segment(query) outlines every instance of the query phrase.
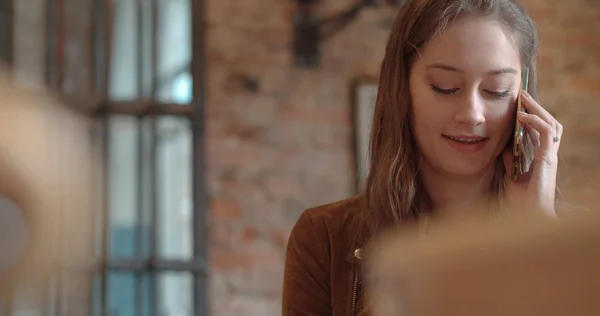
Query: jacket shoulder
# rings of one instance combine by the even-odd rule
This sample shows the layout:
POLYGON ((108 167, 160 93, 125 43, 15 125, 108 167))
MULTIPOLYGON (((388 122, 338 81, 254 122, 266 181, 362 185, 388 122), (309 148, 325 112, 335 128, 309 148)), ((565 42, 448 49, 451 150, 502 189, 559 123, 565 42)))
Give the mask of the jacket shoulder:
POLYGON ((335 307, 332 303, 332 294, 340 291, 339 281, 331 281, 341 279, 347 280, 347 273, 350 273, 351 265, 347 264, 346 257, 352 246, 353 231, 350 227, 360 209, 361 201, 358 197, 314 207, 303 211, 293 228, 289 238, 286 253, 286 257, 283 292, 282 315, 332 315, 335 307))
POLYGON ((310 208, 302 212, 292 231, 292 235, 295 232, 314 240, 319 240, 329 245, 344 248, 350 248, 361 243, 357 237, 363 236, 363 232, 358 221, 358 216, 364 208, 364 198, 361 196, 356 196, 347 199, 310 208), (308 234, 309 232, 313 235, 308 234))
POLYGON ((331 203, 321 205, 307 209, 301 214, 300 219, 309 219, 315 227, 325 226, 332 231, 338 230, 352 223, 356 220, 359 213, 363 208, 363 198, 359 196, 331 203))

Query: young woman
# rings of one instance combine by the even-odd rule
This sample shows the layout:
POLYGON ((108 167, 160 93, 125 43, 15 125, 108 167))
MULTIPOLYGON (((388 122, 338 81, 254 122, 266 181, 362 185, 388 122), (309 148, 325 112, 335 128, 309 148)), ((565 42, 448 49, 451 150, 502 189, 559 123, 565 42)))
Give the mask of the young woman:
POLYGON ((374 115, 370 151, 371 166, 365 193, 352 199, 310 209, 304 212, 293 229, 288 243, 283 294, 283 315, 356 315, 361 309, 361 278, 360 271, 361 249, 373 236, 387 227, 417 220, 425 214, 457 219, 464 215, 475 216, 474 210, 481 210, 481 215, 499 211, 532 212, 554 216, 557 164, 557 159, 562 127, 536 100, 536 61, 538 38, 534 24, 523 8, 513 0, 407 0, 396 18, 381 67, 377 102, 374 115), (515 123, 526 127, 533 165, 528 174, 515 181, 510 180, 512 139, 515 123), (520 95, 521 75, 525 67, 529 68, 529 94, 520 95), (528 113, 516 115, 516 104, 519 96, 528 113))

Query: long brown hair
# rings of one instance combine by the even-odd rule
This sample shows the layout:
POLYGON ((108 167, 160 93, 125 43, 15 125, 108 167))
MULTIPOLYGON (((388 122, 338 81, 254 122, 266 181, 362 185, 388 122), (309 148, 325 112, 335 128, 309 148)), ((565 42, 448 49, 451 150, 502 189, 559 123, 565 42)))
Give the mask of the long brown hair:
MULTIPOLYGON (((387 226, 405 222, 419 216, 419 205, 426 197, 426 193, 420 184, 417 174, 419 164, 416 145, 411 130, 410 114, 412 105, 409 90, 409 76, 414 59, 422 48, 433 38, 441 33, 457 19, 469 14, 492 19, 501 23, 505 28, 508 35, 519 50, 522 64, 530 69, 529 92, 537 100, 537 73, 536 60, 538 48, 538 37, 535 25, 522 6, 513 0, 408 0, 399 12, 393 25, 380 71, 378 93, 373 119, 369 152, 370 158, 370 170, 367 180, 365 192, 365 210, 361 215, 361 223, 370 235, 374 234, 387 226)), ((504 185, 504 168, 502 164, 502 157, 498 157, 494 185, 500 196, 504 185)), ((531 161, 533 152, 530 139, 526 139, 528 160, 531 161)))

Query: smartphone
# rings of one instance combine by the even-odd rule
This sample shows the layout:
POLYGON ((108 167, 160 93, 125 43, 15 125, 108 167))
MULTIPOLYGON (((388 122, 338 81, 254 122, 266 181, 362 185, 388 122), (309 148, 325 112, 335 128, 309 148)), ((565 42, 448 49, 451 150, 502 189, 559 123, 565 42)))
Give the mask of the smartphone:
MULTIPOLYGON (((513 157, 512 180, 514 181, 518 180, 519 175, 522 173, 522 166, 523 160, 522 149, 524 138, 524 128, 518 122, 515 116, 515 133, 513 139, 513 157)), ((520 111, 524 111, 522 104, 522 91, 528 91, 529 69, 530 68, 524 67, 519 95, 517 101, 516 114, 520 111)))

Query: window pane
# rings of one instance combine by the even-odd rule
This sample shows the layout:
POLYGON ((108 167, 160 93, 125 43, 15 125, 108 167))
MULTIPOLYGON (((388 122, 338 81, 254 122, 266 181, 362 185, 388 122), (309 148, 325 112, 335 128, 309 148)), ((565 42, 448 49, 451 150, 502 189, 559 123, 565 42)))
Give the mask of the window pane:
POLYGON ((112 316, 140 316, 151 315, 150 311, 153 307, 154 301, 152 297, 152 279, 151 275, 144 273, 113 272, 109 274, 108 281, 109 298, 108 307, 108 314, 112 316))
POLYGON ((150 235, 150 210, 151 186, 149 170, 151 165, 151 127, 149 119, 142 120, 128 116, 111 116, 109 124, 109 146, 108 150, 109 162, 108 181, 109 185, 110 243, 111 256, 118 258, 143 257, 149 255, 150 235))
POLYGON ((153 298, 153 274, 148 273, 112 272, 108 278, 109 294, 108 311, 110 316, 140 316, 151 315, 152 309, 156 306, 158 312, 157 315, 182 316, 193 316, 193 277, 191 273, 170 272, 164 273, 157 276, 158 286, 156 290, 157 298, 153 298))
POLYGON ((157 190, 158 194, 157 199, 159 215, 158 221, 159 235, 159 253, 161 257, 177 260, 187 260, 192 259, 192 142, 190 123, 188 119, 175 117, 160 117, 157 122, 157 190))
POLYGON ((159 315, 180 316, 193 316, 193 275, 189 273, 165 273, 160 276, 159 283, 159 315))
POLYGON ((142 154, 137 164, 139 169, 139 176, 138 181, 141 191, 138 197, 141 207, 137 210, 139 215, 138 226, 138 256, 147 257, 151 255, 151 246, 154 242, 152 238, 151 214, 152 210, 154 190, 152 177, 154 173, 152 155, 154 155, 153 146, 153 118, 143 118, 139 120, 139 132, 140 150, 142 154))
POLYGON ((190 72, 191 52, 191 5, 189 0, 158 1, 158 23, 157 32, 159 52, 157 58, 158 66, 158 88, 157 99, 163 102, 184 103, 189 103, 192 99, 192 80, 190 72))
POLYGON ((152 1, 121 0, 116 2, 113 33, 110 75, 110 95, 113 100, 131 100, 150 96, 152 91, 152 75, 156 76, 156 99, 163 102, 188 103, 192 100, 192 80, 190 72, 191 50, 191 6, 189 0, 158 1, 156 37, 152 38, 153 22, 152 1), (153 74, 152 60, 154 52, 156 59, 156 74, 153 74))
POLYGON ((166 81, 162 83, 157 94, 157 99, 162 102, 165 102, 177 104, 186 104, 192 102, 192 77, 190 71, 186 70, 185 72, 179 72, 177 76, 170 78, 169 77, 170 81, 166 81))
POLYGON ((138 26, 138 20, 139 13, 136 6, 136 1, 132 0, 114 1, 115 10, 114 17, 112 52, 110 58, 109 94, 112 100, 132 100, 139 96, 138 60, 141 58, 138 53, 137 46, 139 37, 138 26))
POLYGON ((110 229, 111 239, 110 243, 111 257, 130 257, 135 254, 136 226, 138 220, 138 214, 137 210, 139 206, 137 197, 138 191, 138 122, 134 117, 112 116, 109 123, 108 168, 110 222, 110 229))

